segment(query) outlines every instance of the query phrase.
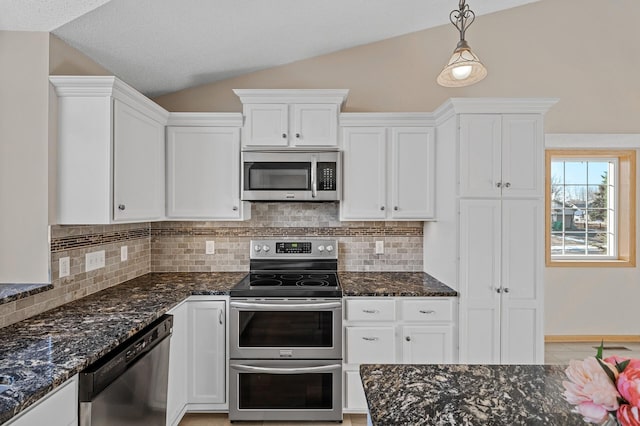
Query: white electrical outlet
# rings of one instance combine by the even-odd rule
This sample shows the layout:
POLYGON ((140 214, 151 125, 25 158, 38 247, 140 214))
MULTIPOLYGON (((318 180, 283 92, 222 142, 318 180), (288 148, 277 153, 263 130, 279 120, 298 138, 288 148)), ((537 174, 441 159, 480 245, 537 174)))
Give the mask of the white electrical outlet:
POLYGON ((124 245, 126 246, 121 246, 121 262, 126 261, 128 258, 128 246, 124 245))
POLYGON ((375 254, 384 254, 384 241, 376 241, 375 244, 375 254))
POLYGON ((206 249, 205 253, 208 254, 214 254, 215 252, 215 245, 214 241, 206 241, 206 249))
POLYGON ((101 268, 105 267, 105 250, 85 254, 85 272, 87 272, 101 268))
POLYGON ((60 278, 65 277, 70 275, 70 258, 68 257, 64 257, 59 259, 59 276, 60 278))

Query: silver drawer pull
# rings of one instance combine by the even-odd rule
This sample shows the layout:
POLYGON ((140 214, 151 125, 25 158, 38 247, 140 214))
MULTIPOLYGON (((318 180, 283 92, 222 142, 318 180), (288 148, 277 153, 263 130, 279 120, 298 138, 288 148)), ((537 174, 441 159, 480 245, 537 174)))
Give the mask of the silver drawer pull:
POLYGON ((425 314, 433 314, 437 312, 433 310, 432 310, 419 310, 420 313, 425 314))
POLYGON ((377 337, 362 337, 363 340, 368 341, 376 341, 380 339, 377 337))
POLYGON ((379 310, 375 309, 363 309, 362 312, 370 314, 375 314, 379 313, 379 310))

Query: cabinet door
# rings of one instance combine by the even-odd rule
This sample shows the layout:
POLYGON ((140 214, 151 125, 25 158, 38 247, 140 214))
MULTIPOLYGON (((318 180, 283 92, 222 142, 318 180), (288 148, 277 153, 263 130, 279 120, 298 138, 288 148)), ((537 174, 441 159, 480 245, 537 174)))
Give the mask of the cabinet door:
POLYGON ((34 426, 38 425, 57 426, 70 426, 78 424, 78 376, 76 375, 58 388, 44 397, 26 410, 8 422, 5 426, 34 426))
POLYGON ((340 204, 341 220, 380 220, 386 218, 386 128, 372 127, 343 128, 343 159, 344 163, 343 172, 343 199, 340 204))
POLYGON ((293 120, 290 138, 292 145, 301 146, 337 147, 338 137, 337 131, 338 111, 338 105, 334 104, 294 104, 292 107, 293 120))
POLYGON ((512 114, 514 115, 504 115, 502 119, 502 151, 501 155, 502 161, 502 197, 544 197, 544 158, 542 116, 538 115, 512 114))
POLYGON ((189 373, 188 378, 188 404, 219 404, 226 402, 226 376, 225 361, 226 357, 225 344, 225 303, 214 301, 190 301, 189 305, 188 364, 189 373))
POLYGON ((500 295, 498 291, 501 285, 500 276, 501 249, 500 245, 501 221, 500 200, 460 200, 460 257, 459 261, 460 293, 460 339, 459 343, 461 363, 500 363, 500 295))
POLYGON ((184 303, 170 311, 173 316, 173 332, 171 337, 169 365, 167 404, 167 426, 171 426, 179 424, 187 402, 187 367, 188 363, 187 354, 187 338, 188 330, 187 326, 188 318, 188 303, 184 303))
POLYGON ((245 104, 243 109, 245 117, 242 140, 244 146, 254 146, 258 147, 273 146, 285 147, 289 145, 288 124, 288 104, 245 104))
POLYGON ((351 364, 374 363, 395 363, 395 337, 394 327, 390 326, 381 326, 353 327, 349 326, 345 328, 346 336, 346 363, 351 364))
POLYGON ((435 133, 434 128, 408 127, 391 129, 391 162, 390 173, 392 209, 390 215, 392 219, 410 219, 414 220, 431 219, 435 216, 434 202, 435 186, 435 133))
POLYGON ((174 218, 222 219, 241 219, 241 205, 239 196, 240 152, 239 129, 230 127, 168 127, 167 135, 167 217, 174 218))
POLYGON ((403 351, 402 362, 409 364, 440 364, 452 362, 453 344, 453 325, 432 326, 402 326, 402 349, 403 351))
POLYGON ((502 339, 501 362, 512 364, 540 364, 544 362, 544 345, 542 297, 543 285, 543 237, 544 215, 543 202, 539 200, 502 200, 502 284, 501 333, 502 339))
POLYGON ((359 371, 345 371, 345 408, 349 410, 367 410, 367 403, 359 371))
POLYGON ((501 136, 502 128, 500 115, 494 114, 469 114, 460 116, 460 197, 499 197, 502 193, 498 185, 502 186, 501 167, 501 136))
POLYGON ((164 126, 120 101, 114 100, 114 121, 113 126, 114 150, 113 154, 114 158, 113 214, 114 220, 122 221, 145 220, 155 220, 164 217, 164 126))

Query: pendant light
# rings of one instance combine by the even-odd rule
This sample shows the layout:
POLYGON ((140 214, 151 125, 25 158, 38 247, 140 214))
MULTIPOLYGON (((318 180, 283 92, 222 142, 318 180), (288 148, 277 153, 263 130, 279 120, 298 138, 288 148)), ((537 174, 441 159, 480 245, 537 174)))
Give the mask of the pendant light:
POLYGON ((461 87, 470 85, 480 81, 485 78, 487 74, 487 70, 476 55, 471 50, 464 37, 466 31, 475 19, 475 14, 469 8, 465 0, 459 0, 459 9, 453 10, 450 14, 450 21, 458 30, 460 34, 460 40, 447 64, 437 78, 437 83, 442 86, 447 87, 461 87))

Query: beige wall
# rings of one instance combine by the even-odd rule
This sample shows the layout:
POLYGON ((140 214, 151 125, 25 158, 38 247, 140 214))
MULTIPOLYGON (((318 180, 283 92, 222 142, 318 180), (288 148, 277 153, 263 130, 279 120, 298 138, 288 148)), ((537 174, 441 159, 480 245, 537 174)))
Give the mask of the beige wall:
POLYGON ((36 32, 16 32, 0 31, 0 68, 3 76, 0 85, 0 283, 49 283, 48 206, 48 136, 49 132, 48 117, 48 46, 48 33, 36 32))
POLYGON ((90 58, 64 42, 54 35, 50 35, 49 46, 49 67, 50 75, 114 75, 114 74, 94 61, 90 58))
POLYGON ((456 45, 457 31, 448 25, 277 67, 159 97, 155 100, 170 111, 241 111, 241 105, 231 88, 350 88, 345 111, 432 111, 448 97, 560 97, 560 102, 547 114, 546 132, 615 133, 640 132, 640 80, 635 76, 640 68, 640 57, 637 53, 637 35, 634 26, 624 24, 624 17, 640 16, 640 3, 636 0, 619 0, 612 2, 597 0, 543 0, 506 11, 479 17, 467 33, 467 40, 490 71, 488 77, 477 85, 456 89, 442 88, 435 83, 436 77, 456 45))

